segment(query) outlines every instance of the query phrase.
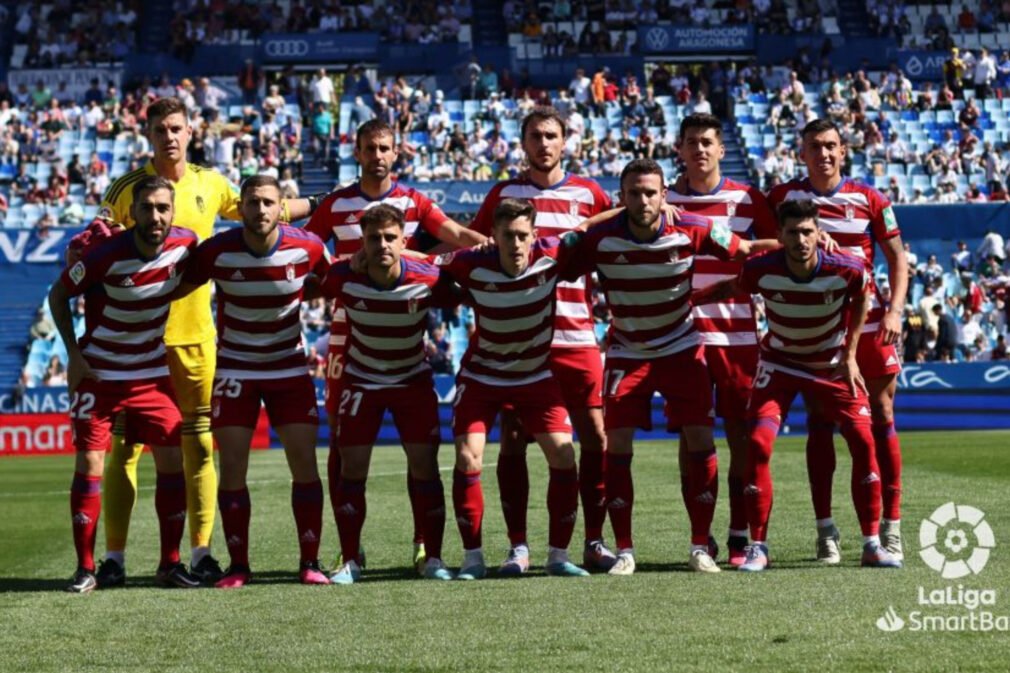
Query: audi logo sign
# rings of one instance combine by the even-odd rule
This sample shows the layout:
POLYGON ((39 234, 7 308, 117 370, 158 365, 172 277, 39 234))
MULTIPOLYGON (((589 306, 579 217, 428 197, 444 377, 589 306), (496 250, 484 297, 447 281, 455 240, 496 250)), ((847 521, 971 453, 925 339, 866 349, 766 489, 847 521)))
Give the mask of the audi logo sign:
POLYGON ((308 55, 310 48, 308 40, 290 39, 283 40, 271 40, 267 41, 264 47, 265 53, 271 57, 298 57, 308 55))

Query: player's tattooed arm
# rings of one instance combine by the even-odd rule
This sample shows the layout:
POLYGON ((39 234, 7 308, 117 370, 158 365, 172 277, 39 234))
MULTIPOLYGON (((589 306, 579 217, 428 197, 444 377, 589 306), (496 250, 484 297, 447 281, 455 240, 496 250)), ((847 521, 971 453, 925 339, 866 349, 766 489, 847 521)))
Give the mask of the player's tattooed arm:
POLYGON ((844 348, 842 361, 833 373, 833 378, 845 380, 852 395, 856 396, 860 390, 866 393, 867 389, 856 360, 856 354, 860 335, 864 326, 870 305, 870 295, 868 291, 864 291, 852 300, 851 310, 849 314, 849 323, 847 327, 847 340, 844 348))
POLYGON ((73 393, 84 378, 96 378, 80 349, 74 332, 72 315, 68 304, 69 294, 62 282, 58 281, 53 284, 49 294, 49 304, 54 323, 65 344, 68 356, 67 375, 69 392, 73 393))
POLYGON ((740 292, 737 278, 732 278, 714 284, 699 290, 695 290, 692 294, 692 303, 696 305, 723 301, 737 295, 740 292))
POLYGON ((903 244, 900 236, 895 236, 880 242, 881 249, 888 264, 889 287, 891 288, 891 298, 889 307, 881 322, 880 336, 884 344, 892 344, 897 343, 901 336, 902 317, 908 288, 908 263, 903 244))

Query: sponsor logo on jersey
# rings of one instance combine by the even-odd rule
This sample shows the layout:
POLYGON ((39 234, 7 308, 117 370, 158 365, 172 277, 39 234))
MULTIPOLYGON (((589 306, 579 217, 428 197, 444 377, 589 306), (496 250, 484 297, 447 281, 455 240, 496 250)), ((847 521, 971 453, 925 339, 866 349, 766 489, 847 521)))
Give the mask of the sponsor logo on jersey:
POLYGON ((890 355, 886 361, 885 366, 893 366, 898 364, 898 362, 895 356, 894 355, 890 355))
POLYGON ((772 298, 773 301, 780 301, 778 302, 784 301, 784 296, 780 293, 776 293, 772 298))
POLYGON ((732 238, 732 233, 728 226, 722 222, 715 222, 712 226, 710 236, 715 243, 728 251, 732 238))
POLYGON ((235 281, 244 280, 244 276, 241 271, 242 270, 237 270, 231 275, 230 279, 235 281))
POLYGON ((895 215, 891 206, 887 206, 883 212, 883 219, 885 226, 885 230, 888 232, 896 231, 898 227, 895 215))
POLYGON ((626 264, 628 261, 626 257, 622 254, 621 254, 616 258, 615 258, 614 262, 620 264, 626 264))
POLYGON ((354 308, 357 309, 361 310, 365 310, 367 309, 367 305, 363 300, 359 300, 355 305, 354 308))
POLYGON ((86 274, 86 267, 82 261, 78 261, 70 270, 68 273, 70 280, 76 285, 80 284, 86 274))
POLYGON ((356 213, 352 213, 345 219, 345 224, 349 225, 358 223, 359 219, 356 213))
POLYGON ((126 276, 120 283, 120 287, 132 287, 135 285, 134 282, 130 276, 126 276))
POLYGON ((485 287, 485 291, 493 292, 498 290, 497 285, 493 283, 488 283, 485 287))

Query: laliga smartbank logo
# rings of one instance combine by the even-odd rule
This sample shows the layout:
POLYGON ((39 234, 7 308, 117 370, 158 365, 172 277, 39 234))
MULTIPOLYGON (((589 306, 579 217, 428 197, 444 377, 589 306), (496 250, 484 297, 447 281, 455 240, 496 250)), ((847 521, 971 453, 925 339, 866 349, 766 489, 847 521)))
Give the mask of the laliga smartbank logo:
MULTIPOLYGON (((916 599, 917 609, 900 614, 892 604, 876 622, 877 628, 885 632, 911 631, 1004 632, 1010 631, 1010 615, 994 613, 998 595, 995 589, 979 589, 949 584, 938 588, 919 587, 916 599)), ((982 511, 974 507, 948 502, 935 510, 920 526, 919 541, 920 545, 919 556, 929 568, 939 573, 943 579, 952 580, 979 574, 984 569, 995 546, 995 537, 982 511)))

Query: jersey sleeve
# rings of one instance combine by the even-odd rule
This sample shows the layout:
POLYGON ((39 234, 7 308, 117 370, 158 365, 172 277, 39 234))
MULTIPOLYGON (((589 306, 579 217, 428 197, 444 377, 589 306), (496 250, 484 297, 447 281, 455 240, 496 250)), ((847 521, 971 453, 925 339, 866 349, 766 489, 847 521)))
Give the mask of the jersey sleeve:
POLYGON ((87 292, 90 288, 100 283, 109 268, 108 255, 103 255, 100 249, 94 249, 73 265, 64 269, 61 273, 59 281, 67 291, 69 296, 73 297, 87 292))
POLYGON ((325 277, 332 264, 332 260, 328 250, 320 240, 316 246, 314 246, 313 257, 310 270, 311 273, 321 279, 325 277))
POLYGON ((760 294, 758 286, 758 280, 757 265, 753 259, 744 263, 736 280, 738 286, 741 291, 748 294, 760 294))
POLYGON ((882 194, 874 190, 870 195, 872 212, 871 227, 874 237, 878 241, 884 241, 901 235, 891 202, 882 194))
POLYGON ((212 238, 204 241, 191 250, 191 254, 183 278, 183 282, 193 285, 202 286, 210 280, 212 269, 215 261, 213 248, 214 240, 212 238))
POLYGON ((734 233, 725 222, 710 222, 700 235, 697 245, 697 252, 714 256, 724 261, 730 261, 736 256, 740 243, 740 238, 734 233))
POLYGON ((440 272, 437 282, 432 287, 431 308, 451 309, 460 304, 463 299, 463 291, 458 285, 454 283, 452 278, 449 274, 440 272))
POLYGON ((223 175, 217 174, 219 182, 219 203, 218 214, 223 218, 235 221, 241 220, 241 213, 239 212, 240 194, 240 189, 223 175))
POLYGON ((596 215, 611 209, 613 207, 611 198, 603 188, 599 184, 594 182, 594 187, 592 190, 594 197, 594 203, 591 215, 596 215))
POLYGON ((494 210, 498 206, 500 189, 496 185, 486 196, 470 226, 470 229, 488 237, 492 236, 494 210))
POLYGON ((851 268, 849 274, 849 282, 847 286, 847 296, 853 300, 866 293, 868 289, 872 286, 873 281, 869 271, 865 268, 851 268))
POLYGON ((322 280, 321 286, 321 290, 324 296, 331 299, 339 297, 344 283, 347 277, 350 273, 350 264, 346 261, 342 261, 330 266, 322 280))
POLYGON ((440 275, 447 276, 460 285, 464 285, 468 274, 469 263, 466 259, 465 255, 458 251, 455 251, 436 256, 434 262, 440 271, 440 275))
POLYGON ((440 238, 441 232, 444 226, 449 219, 447 215, 433 201, 423 194, 415 190, 412 195, 417 208, 419 226, 425 231, 435 237, 440 238))
POLYGON ((778 237, 778 222, 774 211, 768 199, 757 188, 752 188, 749 190, 754 210, 754 216, 752 224, 752 231, 754 239, 773 239, 778 237))
POLYGON ((132 191, 126 187, 124 180, 126 175, 114 181, 107 189, 99 206, 98 216, 126 226, 131 226, 129 209, 132 198, 132 191))
POLYGON ((560 270, 560 278, 565 281, 573 281, 592 272, 593 266, 589 255, 584 253, 588 249, 586 233, 581 231, 570 231, 560 237, 557 257, 560 270))
POLYGON ((304 229, 316 235, 325 243, 329 241, 333 233, 332 227, 327 220, 331 215, 330 209, 335 197, 331 194, 322 200, 310 217, 308 222, 304 225, 304 229))

